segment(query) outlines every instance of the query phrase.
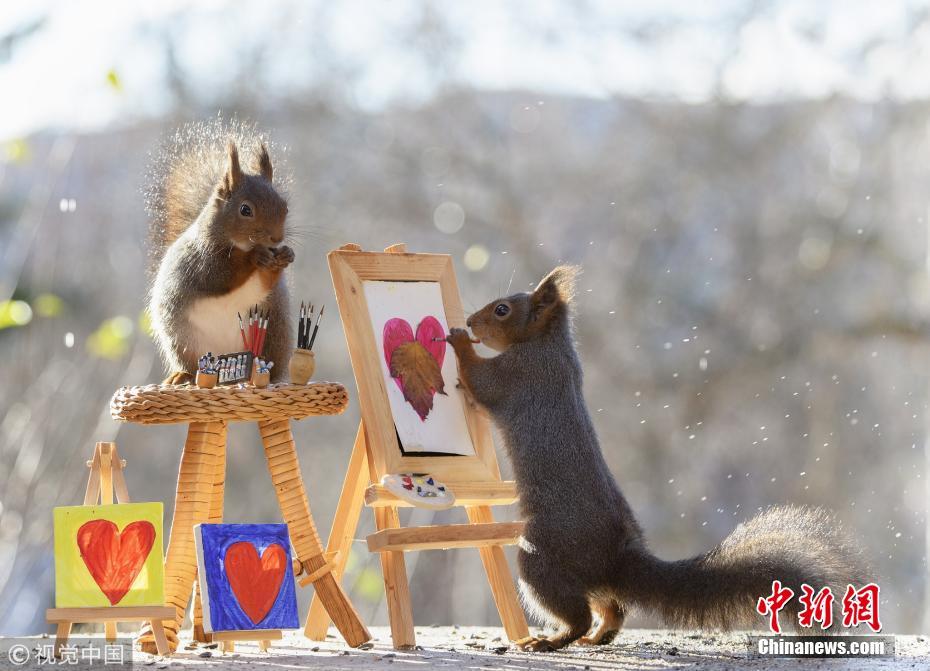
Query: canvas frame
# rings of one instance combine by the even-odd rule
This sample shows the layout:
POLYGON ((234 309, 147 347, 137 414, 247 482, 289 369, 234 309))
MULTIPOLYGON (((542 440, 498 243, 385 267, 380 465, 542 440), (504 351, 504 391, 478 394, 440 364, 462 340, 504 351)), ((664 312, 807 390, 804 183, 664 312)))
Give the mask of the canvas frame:
POLYGON ((450 255, 358 251, 342 249, 329 252, 328 261, 357 385, 362 421, 366 432, 371 480, 377 483, 383 475, 399 473, 428 473, 445 482, 488 482, 501 480, 488 418, 469 403, 462 405, 475 454, 468 456, 451 455, 434 456, 403 454, 398 439, 380 361, 381 354, 371 321, 363 284, 367 281, 421 281, 438 283, 442 299, 446 322, 450 328, 466 326, 452 259, 450 255))

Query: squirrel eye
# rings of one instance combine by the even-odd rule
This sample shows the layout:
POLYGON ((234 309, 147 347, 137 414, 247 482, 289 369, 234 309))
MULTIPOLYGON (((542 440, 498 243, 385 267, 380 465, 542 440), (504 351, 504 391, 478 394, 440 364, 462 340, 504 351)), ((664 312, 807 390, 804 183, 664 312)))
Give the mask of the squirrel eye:
POLYGON ((242 203, 239 211, 242 216, 247 217, 253 217, 252 207, 246 203, 242 203))
POLYGON ((493 313, 499 317, 503 317, 510 313, 510 307, 503 303, 496 305, 493 313))

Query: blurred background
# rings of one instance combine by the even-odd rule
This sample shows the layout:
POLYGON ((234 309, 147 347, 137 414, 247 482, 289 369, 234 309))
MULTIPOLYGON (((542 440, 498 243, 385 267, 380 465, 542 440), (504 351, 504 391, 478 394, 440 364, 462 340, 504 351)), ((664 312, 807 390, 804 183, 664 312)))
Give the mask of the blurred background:
MULTIPOLYGON (((577 326, 588 400, 608 460, 660 557, 679 558, 704 551, 761 507, 788 502, 830 507, 860 537, 878 572, 886 632, 926 632, 927 575, 928 269, 930 92, 930 2, 787 2, 429 1, 75 2, 41 0, 0 6, 0 310, 0 634, 47 631, 43 610, 53 603, 52 507, 80 503, 94 441, 117 440, 134 500, 164 500, 168 525, 184 429, 122 426, 109 419, 108 400, 116 388, 163 378, 145 319, 146 165, 162 139, 184 121, 234 115, 257 122, 285 149, 292 174, 290 222, 301 232, 290 277, 293 295, 328 307, 316 346, 319 376, 350 384, 353 402, 344 416, 297 423, 295 433, 313 512, 324 538, 328 532, 358 421, 354 383, 324 256, 346 241, 374 250, 401 241, 413 251, 449 252, 454 258, 467 311, 503 293, 528 288, 559 261, 583 264, 577 326)), ((413 553, 408 561, 417 624, 498 622, 476 551, 413 553)), ((279 515, 254 424, 231 427, 226 521, 278 521, 279 515)), ((386 623, 379 563, 358 541, 344 580, 365 621, 386 623)), ((458 520, 458 513, 406 512, 412 524, 458 520)), ((357 539, 374 527, 366 509, 357 539)))

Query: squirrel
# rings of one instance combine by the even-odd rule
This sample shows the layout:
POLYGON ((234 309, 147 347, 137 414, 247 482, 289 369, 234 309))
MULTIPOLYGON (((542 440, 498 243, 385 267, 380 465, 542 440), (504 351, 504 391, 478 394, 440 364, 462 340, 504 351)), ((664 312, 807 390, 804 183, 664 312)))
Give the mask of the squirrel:
POLYGON ((291 345, 288 300, 283 271, 294 259, 294 251, 282 243, 287 233, 288 204, 282 190, 284 179, 276 178, 268 148, 254 127, 216 119, 211 122, 188 124, 178 131, 157 156, 150 171, 147 204, 151 219, 150 249, 155 270, 151 282, 148 307, 155 339, 169 372, 164 384, 180 384, 193 378, 199 357, 207 352, 230 353, 244 349, 237 313, 244 314, 256 304, 269 316, 263 358, 277 362, 271 374, 274 381, 284 372, 291 345), (248 151, 252 159, 247 171, 240 162, 240 150, 248 151))
MULTIPOLYGON (((848 584, 862 583, 867 572, 855 543, 824 509, 792 506, 772 507, 738 526, 719 546, 702 555, 678 561, 665 561, 650 553, 640 525, 607 466, 582 393, 582 367, 574 344, 572 303, 578 267, 561 265, 546 276, 532 292, 516 294, 491 302, 465 320, 475 338, 500 354, 487 359, 476 353, 467 329, 452 328, 447 340, 458 356, 460 383, 468 396, 488 413, 501 432, 513 468, 525 530, 519 543, 518 560, 521 593, 529 611, 560 628, 552 637, 531 637, 515 642, 523 650, 552 651, 576 642, 591 645, 610 643, 619 632, 630 607, 659 615, 669 626, 726 629, 751 626, 761 618, 755 609, 758 598, 771 594, 773 579, 801 594, 804 582, 817 590, 829 585, 834 594, 842 594, 848 584), (599 622, 593 629, 592 610, 599 622)), ((798 614, 798 599, 791 599, 784 612, 798 614)))

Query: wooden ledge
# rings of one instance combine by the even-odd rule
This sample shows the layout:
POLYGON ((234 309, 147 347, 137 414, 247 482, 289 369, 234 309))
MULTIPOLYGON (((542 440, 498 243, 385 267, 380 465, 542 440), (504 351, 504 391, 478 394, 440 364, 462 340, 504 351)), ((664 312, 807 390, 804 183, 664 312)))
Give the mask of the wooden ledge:
POLYGON ((494 523, 460 524, 384 529, 368 536, 367 540, 369 552, 408 551, 481 547, 515 544, 522 534, 525 522, 500 522, 494 523))
MULTIPOLYGON (((455 506, 487 506, 510 505, 518 500, 514 481, 499 481, 497 482, 468 482, 449 484, 449 488, 455 495, 455 506)), ((373 507, 397 506, 412 507, 412 504, 396 496, 380 484, 374 484, 366 488, 364 497, 366 505, 373 507)))
POLYGON ((281 640, 283 635, 281 630, 240 630, 235 631, 226 631, 214 632, 211 634, 214 641, 230 641, 234 642, 245 641, 262 641, 281 640))
POLYGON ((60 622, 89 623, 145 621, 152 620, 174 620, 176 612, 174 607, 158 606, 118 606, 114 607, 91 607, 57 608, 46 609, 46 620, 51 623, 60 622))

